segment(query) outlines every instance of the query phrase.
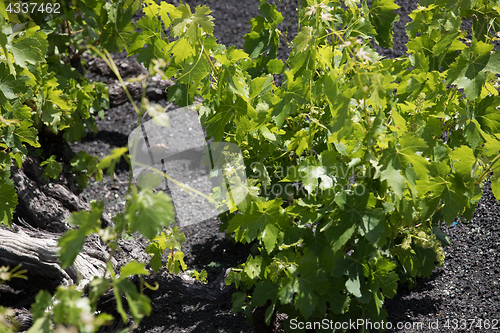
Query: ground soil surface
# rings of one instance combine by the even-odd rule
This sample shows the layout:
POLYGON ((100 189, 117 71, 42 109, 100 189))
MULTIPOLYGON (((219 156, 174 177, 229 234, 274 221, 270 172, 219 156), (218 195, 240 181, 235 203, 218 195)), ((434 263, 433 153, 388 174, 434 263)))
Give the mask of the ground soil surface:
MULTIPOLYGON (((430 278, 418 279, 415 289, 409 290, 403 285, 394 299, 387 302, 385 307, 389 315, 388 319, 395 328, 388 332, 452 332, 456 324, 468 324, 464 331, 477 332, 494 331, 492 325, 489 329, 485 324, 495 325, 500 330, 500 204, 496 201, 487 184, 483 197, 478 206, 476 213, 471 221, 457 220, 455 225, 441 227, 450 237, 451 245, 445 249, 446 258, 444 267, 437 269, 430 278), (398 322, 408 326, 397 329, 398 322)), ((162 289, 162 282, 169 277, 160 274, 157 278, 160 283, 159 291, 150 295, 153 300, 153 310, 151 316, 143 320, 135 332, 164 332, 168 333, 195 332, 211 333, 216 332, 256 332, 255 328, 248 326, 242 314, 231 315, 230 293, 213 301, 188 297, 177 291, 162 289)), ((187 241, 183 248, 189 268, 206 269, 209 273, 210 288, 214 288, 228 267, 235 266, 245 260, 249 252, 248 246, 236 245, 225 239, 218 229, 219 220, 215 219, 200 221, 182 229, 187 241)), ((98 134, 91 134, 71 147, 76 151, 83 150, 101 157, 110 153, 111 149, 127 145, 128 136, 135 127, 136 115, 129 102, 107 109, 104 119, 97 121, 98 134)), ((224 44, 242 47, 244 34, 249 30, 248 21, 258 13, 258 0, 211 0, 205 1, 183 0, 190 5, 206 4, 212 9, 215 20, 215 36, 224 44)), ((127 165, 123 163, 118 166, 113 180, 108 177, 101 183, 92 183, 81 195, 87 200, 105 200, 108 213, 112 216, 124 209, 124 195, 128 178, 127 165)), ((402 56, 406 53, 404 24, 409 21, 408 13, 417 6, 415 1, 395 1, 402 6, 398 11, 402 20, 396 24, 394 37, 395 45, 393 50, 377 48, 381 54, 389 57, 402 56)), ((111 84, 114 79, 94 66, 87 64, 88 76, 111 84)), ((278 7, 284 11, 286 25, 294 17, 296 1, 284 1, 278 7)), ((291 40, 296 30, 296 24, 291 23, 287 39, 291 40)), ((167 106, 166 98, 160 93, 158 103, 167 106)), ((285 58, 288 50, 283 45, 280 51, 280 57, 285 58)), ((117 54, 114 59, 124 58, 124 54, 117 54)))

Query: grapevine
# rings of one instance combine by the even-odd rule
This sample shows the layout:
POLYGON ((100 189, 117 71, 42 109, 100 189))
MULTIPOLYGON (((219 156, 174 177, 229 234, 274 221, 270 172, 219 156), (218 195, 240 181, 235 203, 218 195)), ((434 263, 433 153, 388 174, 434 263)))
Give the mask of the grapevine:
MULTIPOLYGON (((105 85, 98 83, 89 84, 76 69, 63 62, 61 53, 77 62, 84 51, 126 51, 147 66, 176 82, 168 91, 169 100, 180 106, 191 106, 199 96, 204 100, 197 108, 208 139, 235 144, 241 148, 248 178, 232 189, 245 197, 221 217, 223 230, 237 242, 255 245, 246 262, 232 270, 225 282, 239 288, 233 296, 233 311, 244 311, 250 318, 255 308, 263 308, 268 325, 279 311, 287 314, 290 321, 340 321, 364 319, 379 323, 387 317, 384 301, 395 296, 400 283, 414 284, 417 277, 428 276, 445 261, 442 248, 449 242, 438 226, 443 221, 449 225, 459 216, 471 219, 486 180, 490 180, 494 196, 500 199, 500 127, 498 81, 500 57, 493 44, 498 38, 500 12, 494 1, 422 1, 410 16, 413 21, 406 26, 408 56, 392 59, 380 58, 371 44, 392 47, 392 27, 397 18, 394 0, 340 1, 303 0, 297 9, 299 32, 291 39, 277 28, 285 20, 275 5, 260 0, 260 16, 253 18, 242 50, 217 43, 209 7, 146 1, 119 1, 92 7, 90 1, 82 1, 81 11, 87 14, 87 22, 63 5, 63 12, 74 17, 43 19, 41 13, 12 12, 12 4, 1 5, 0 38, 0 149, 0 220, 10 226, 17 199, 10 173, 11 162, 20 167, 30 147, 41 148, 36 136, 42 131, 61 132, 67 141, 79 140, 87 130, 96 129, 93 120, 107 105, 105 85), (61 28, 69 34, 56 53, 49 31, 61 28), (279 44, 285 42, 291 52, 286 62, 276 58, 279 44), (129 18, 140 8, 144 15, 135 26, 129 18), (463 29, 462 20, 472 20, 471 32, 463 29), (12 23, 19 23, 24 29, 16 31, 12 23)), ((169 252, 168 270, 176 273, 185 268, 180 248, 183 237, 177 229, 163 230, 173 219, 171 200, 166 194, 130 186, 125 212, 114 218, 115 227, 104 232, 100 224, 103 204, 93 203, 91 212, 74 212, 69 221, 80 228, 68 231, 60 240, 62 265, 67 268, 73 261, 90 232, 103 236, 113 255, 121 234, 138 231, 152 241, 146 252, 153 255, 151 266, 156 272, 162 267, 161 254, 169 252)), ((137 323, 151 311, 150 301, 126 277, 150 274, 143 264, 132 262, 117 273, 109 266, 110 279, 101 277, 92 282, 92 296, 85 298, 79 290, 61 287, 55 294, 77 317, 82 316, 70 303, 82 298, 92 310, 103 291, 113 287, 120 316, 127 320, 120 293, 126 294, 133 318, 137 323)), ((105 169, 111 172, 119 159, 127 156, 125 146, 100 161, 79 153, 71 163, 80 174, 80 184, 101 179, 105 169)), ((69 322, 56 304, 48 315, 44 310, 54 305, 50 294, 41 291, 33 309, 35 328, 48 327, 51 320, 60 325, 74 325, 84 330, 82 321, 69 322)), ((43 163, 46 178, 56 178, 61 170, 56 156, 48 155, 43 163)), ((105 314, 92 317, 92 331, 111 319, 105 314)), ((201 281, 206 277, 203 273, 193 272, 201 281)), ((144 110, 135 107, 140 120, 144 110)))

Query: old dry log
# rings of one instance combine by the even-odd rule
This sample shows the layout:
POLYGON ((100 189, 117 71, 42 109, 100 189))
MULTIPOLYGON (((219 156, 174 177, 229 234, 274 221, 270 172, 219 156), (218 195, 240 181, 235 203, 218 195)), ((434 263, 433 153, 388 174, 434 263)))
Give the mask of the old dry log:
POLYGON ((94 276, 103 276, 106 269, 106 257, 109 257, 104 247, 101 245, 97 236, 88 238, 82 252, 77 256, 73 265, 65 270, 61 268, 57 253, 58 249, 57 239, 60 235, 55 234, 34 229, 28 226, 24 227, 16 225, 11 229, 1 225, 0 230, 0 264, 3 265, 15 266, 21 263, 23 269, 27 270, 28 277, 32 279, 43 280, 45 284, 53 288, 59 285, 70 285, 77 284, 79 288, 82 288, 90 282, 94 276))
MULTIPOLYGON (((16 266, 21 263, 23 268, 28 270, 29 283, 35 283, 48 288, 54 288, 59 285, 70 285, 75 284, 82 289, 95 276, 101 276, 105 273, 106 262, 109 257, 107 250, 95 234, 88 237, 81 252, 77 257, 73 266, 66 269, 61 268, 57 254, 58 248, 58 240, 63 232, 75 227, 68 224, 67 220, 73 211, 90 210, 90 206, 71 191, 67 185, 70 181, 62 177, 56 181, 50 182, 43 180, 39 157, 30 155, 26 159, 21 169, 12 166, 11 175, 17 192, 19 204, 16 209, 13 228, 0 227, 0 265, 16 266)), ((106 225, 110 224, 108 217, 104 217, 100 220, 106 225)))
MULTIPOLYGON (((21 169, 13 167, 11 172, 18 198, 19 205, 16 209, 16 216, 27 222, 30 226, 56 233, 61 233, 71 228, 66 221, 73 211, 90 210, 89 204, 82 200, 68 188, 69 180, 53 182, 47 182, 42 179, 42 171, 39 166, 41 161, 37 156, 28 156, 25 161, 21 169)), ((104 226, 110 225, 110 220, 104 215, 102 222, 104 226)))
POLYGON ((60 233, 68 230, 67 219, 71 213, 60 201, 45 193, 42 189, 44 185, 40 186, 36 181, 27 176, 23 169, 13 171, 12 176, 18 196, 19 205, 16 209, 16 213, 27 221, 31 226, 46 230, 60 233))
MULTIPOLYGON (((22 324, 21 330, 26 330, 33 324, 29 309, 39 291, 43 289, 53 293, 59 285, 74 285, 82 291, 94 277, 106 275, 106 264, 109 259, 115 268, 137 258, 126 250, 118 252, 116 258, 110 258, 106 247, 97 235, 91 234, 86 240, 81 251, 77 256, 72 266, 65 269, 61 267, 58 255, 58 240, 63 232, 76 227, 68 224, 67 219, 73 211, 90 210, 90 206, 76 195, 70 179, 66 179, 64 173, 55 181, 42 180, 41 158, 29 154, 21 169, 12 166, 11 174, 18 196, 18 202, 12 228, 0 225, 0 266, 16 267, 19 263, 26 272, 28 280, 14 279, 0 285, 0 305, 14 308, 15 312, 14 318, 22 324)), ((143 245, 132 240, 126 242, 127 248, 138 249, 143 245)), ((106 216, 102 216, 101 221, 104 227, 111 225, 111 220, 106 216)))

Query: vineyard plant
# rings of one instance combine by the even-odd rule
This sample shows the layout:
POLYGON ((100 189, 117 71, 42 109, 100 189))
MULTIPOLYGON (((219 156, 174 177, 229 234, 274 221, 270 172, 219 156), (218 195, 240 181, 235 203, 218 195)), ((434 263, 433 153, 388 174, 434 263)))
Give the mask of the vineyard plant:
MULTIPOLYGON (((183 108, 203 99, 196 107, 208 138, 240 146, 248 178, 230 187, 246 197, 221 216, 221 229, 236 242, 254 245, 248 260, 230 271, 225 284, 234 284, 238 291, 233 294, 233 310, 251 315, 256 308, 263 309, 267 325, 274 321, 278 312, 289 316, 284 328, 292 331, 294 322, 340 322, 365 320, 380 324, 387 317, 384 301, 395 296, 400 284, 413 286, 419 277, 427 277, 446 260, 442 250, 449 240, 438 227, 443 221, 449 225, 458 217, 471 218, 488 179, 495 197, 500 198, 500 131, 499 92, 500 56, 493 43, 500 39, 500 4, 493 0, 421 1, 406 25, 408 56, 394 59, 381 58, 372 45, 392 48, 392 27, 397 18, 395 0, 300 1, 297 10, 298 34, 278 29, 284 18, 275 5, 260 0, 260 15, 252 19, 243 50, 219 44, 213 34, 214 24, 209 7, 136 0, 101 1, 85 0, 38 4, 30 7, 11 1, 0 3, 0 221, 11 228, 18 199, 11 175, 12 168, 20 168, 28 154, 43 156, 44 179, 56 179, 63 170, 62 161, 38 140, 42 134, 60 135, 68 142, 77 141, 95 128, 95 120, 108 106, 106 84, 87 81, 81 73, 82 55, 86 52, 103 59, 121 80, 110 53, 125 51, 151 71, 145 81, 158 74, 175 82, 168 90, 168 100, 183 108), (277 58, 278 47, 283 44, 291 50, 287 60, 277 58), (135 23, 130 19, 139 11, 144 15, 135 23)), ((71 267, 89 234, 96 233, 108 247, 111 259, 120 239, 138 232, 151 241, 146 251, 153 256, 149 265, 132 261, 117 271, 109 259, 105 276, 98 276, 84 289, 60 286, 54 294, 41 290, 31 308, 34 324, 28 332, 53 332, 57 326, 73 327, 82 332, 94 332, 114 319, 138 323, 151 312, 151 301, 142 291, 148 284, 140 278, 164 267, 173 274, 186 269, 180 249, 185 236, 169 225, 174 221, 174 210, 169 195, 136 186, 131 176, 124 212, 114 217, 111 227, 101 224, 104 203, 92 202, 90 211, 74 212, 67 221, 71 226, 59 240, 61 267, 71 267), (110 289, 114 294, 119 318, 96 312, 98 301, 110 289), (139 287, 130 277, 139 276, 139 287)), ((111 174, 120 159, 130 160, 126 146, 101 159, 81 152, 69 162, 81 188, 111 174)), ((0 332, 10 332, 16 327, 1 317, 0 332)), ((135 108, 140 122, 149 105, 145 101, 135 108)), ((205 280, 205 272, 192 272, 197 279, 205 280)), ((12 277, 23 277, 18 268, 11 271, 12 277)), ((368 332, 369 325, 356 328, 368 332)), ((10 309, 0 308, 6 316, 10 309)))

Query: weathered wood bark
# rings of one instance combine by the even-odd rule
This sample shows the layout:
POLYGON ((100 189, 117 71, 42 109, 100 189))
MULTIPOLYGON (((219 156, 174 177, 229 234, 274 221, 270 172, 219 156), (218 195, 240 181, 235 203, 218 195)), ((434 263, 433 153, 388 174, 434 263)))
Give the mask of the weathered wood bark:
MULTIPOLYGON (((58 247, 58 239, 62 236, 63 232, 75 227, 68 224, 67 219, 73 211, 89 210, 90 206, 79 198, 69 187, 74 187, 74 183, 63 175, 57 180, 49 182, 43 180, 41 176, 43 171, 40 167, 40 158, 31 154, 26 159, 21 169, 12 166, 11 174, 18 196, 18 205, 15 212, 13 228, 0 225, 0 266, 7 266, 14 267, 21 263, 23 269, 27 269, 28 280, 14 279, 0 285, 0 305, 15 308, 15 317, 22 325, 21 331, 28 329, 32 323, 29 311, 30 306, 35 300, 36 293, 43 289, 53 292, 58 285, 75 285, 81 290, 96 276, 103 276, 106 271, 106 263, 109 257, 108 252, 98 236, 93 234, 87 237, 82 250, 70 268, 62 269, 57 255, 58 247)), ((100 220, 104 226, 110 225, 111 221, 106 215, 100 220)), ((57 149, 59 153, 65 153, 65 147, 59 148, 51 145, 51 149, 57 149)), ((117 266, 117 261, 111 257, 112 264, 117 266)), ((67 161, 72 156, 66 156, 67 161)))
MULTIPOLYGON (((68 224, 67 220, 73 211, 90 210, 90 205, 82 200, 67 187, 72 182, 62 175, 58 180, 49 182, 42 179, 41 159, 37 156, 29 155, 24 162, 21 169, 11 167, 11 174, 18 197, 18 204, 15 215, 13 229, 0 226, 0 265, 16 266, 21 262, 23 269, 28 269, 28 275, 35 281, 40 282, 50 288, 54 288, 60 284, 65 285, 77 284, 79 288, 83 288, 94 276, 102 276, 105 271, 105 266, 109 256, 107 251, 97 235, 92 235, 87 238, 82 251, 77 257, 73 266, 63 270, 60 265, 57 253, 58 249, 57 242, 62 233, 74 227, 68 224)), ((111 225, 111 220, 104 215, 101 220, 104 226, 111 225)), ((59 152, 69 154, 63 146, 59 152)), ((66 156, 67 160, 72 156, 66 156)))
POLYGON ((37 230, 29 226, 25 227, 14 225, 13 230, 0 225, 0 264, 13 267, 21 263, 23 268, 28 271, 28 283, 36 279, 39 284, 41 279, 44 285, 52 289, 60 285, 66 286, 76 284, 81 289, 92 280, 93 276, 103 276, 106 268, 106 260, 109 256, 105 248, 101 245, 97 236, 92 235, 87 239, 82 252, 76 258, 73 266, 63 270, 60 265, 57 253, 58 249, 57 241, 60 235, 55 234, 48 232, 37 230))
MULTIPOLYGON (((42 171, 39 165, 41 161, 37 156, 28 156, 25 161, 21 169, 13 167, 11 172, 18 198, 19 205, 16 209, 16 216, 33 227, 56 233, 61 233, 71 228, 66 221, 73 211, 90 210, 90 206, 82 200, 68 188, 67 184, 70 180, 51 182, 42 181, 42 171)), ((104 216, 102 221, 105 226, 111 223, 108 217, 104 216)))
MULTIPOLYGON (((41 185, 27 175, 23 169, 12 169, 12 178, 14 181, 19 203, 16 209, 16 215, 23 219, 29 224, 34 227, 54 232, 61 233, 68 230, 67 219, 71 213, 69 209, 64 206, 61 201, 56 199, 51 196, 46 194, 47 190, 43 192, 43 188, 48 188, 50 185, 41 185)), ((25 163, 27 165, 35 163, 32 157, 28 157, 25 163)), ((62 186, 57 185, 58 189, 62 186)))
MULTIPOLYGON (((62 236, 63 232, 75 227, 68 224, 67 220, 73 211, 90 210, 90 206, 79 198, 68 186, 74 187, 74 183, 63 175, 55 181, 48 182, 42 179, 41 158, 34 155, 29 155, 23 164, 22 168, 12 167, 11 174, 18 197, 18 205, 14 216, 13 227, 0 226, 0 265, 14 267, 21 263, 23 269, 27 270, 28 281, 23 283, 13 280, 3 286, 1 292, 0 305, 17 306, 26 303, 29 307, 29 302, 40 289, 54 290, 58 285, 71 285, 76 284, 78 288, 83 288, 95 276, 101 276, 105 273, 106 263, 109 256, 107 251, 97 235, 92 235, 88 237, 81 252, 77 257, 73 266, 66 269, 61 268, 57 254, 58 248, 58 239, 62 236), (16 295, 23 289, 23 297, 27 297, 26 302, 12 295, 16 295), (25 285, 29 285, 30 292, 25 290, 25 285)), ((69 154, 67 143, 62 143, 63 147, 57 148, 57 142, 50 147, 62 154, 69 154)), ((109 218, 105 216, 100 220, 105 226, 111 223, 109 218)), ((64 156, 67 161, 72 156, 64 156)), ((117 263, 113 258, 112 262, 117 263)))

